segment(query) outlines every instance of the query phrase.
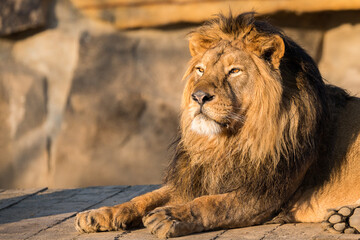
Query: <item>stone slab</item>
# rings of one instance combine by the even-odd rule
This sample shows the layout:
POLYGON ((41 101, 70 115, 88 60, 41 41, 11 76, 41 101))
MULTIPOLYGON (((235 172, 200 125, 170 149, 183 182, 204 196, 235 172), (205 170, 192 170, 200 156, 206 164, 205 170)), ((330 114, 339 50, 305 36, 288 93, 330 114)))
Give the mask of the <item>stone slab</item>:
POLYGON ((347 240, 359 240, 360 238, 360 236, 357 234, 324 234, 320 234, 322 235, 315 236, 311 239, 314 240, 347 240))
POLYGON ((281 225, 278 224, 271 224, 267 225, 255 226, 245 228, 241 228, 228 230, 218 237, 217 239, 222 240, 226 240, 239 239, 239 236, 241 236, 241 239, 248 240, 257 240, 262 239, 266 236, 271 232, 275 230, 275 229, 281 225))
MULTIPOLYGON (((74 225, 75 213, 71 214, 73 215, 67 216, 58 216, 63 217, 62 221, 55 222, 55 223, 52 227, 44 229, 28 239, 49 239, 49 236, 55 237, 57 239, 72 239, 76 237, 76 239, 113 239, 120 234, 119 232, 87 234, 81 234, 76 231, 74 225)), ((92 208, 98 208, 104 206, 111 206, 122 203, 128 201, 137 196, 156 189, 160 186, 156 185, 152 185, 144 186, 138 185, 140 186, 134 186, 128 187, 123 191, 118 191, 113 194, 109 197, 95 204, 90 205, 80 210, 81 211, 92 208)), ((67 203, 75 203, 79 200, 73 198, 67 203)), ((77 206, 72 204, 74 211, 79 212, 78 208, 75 207, 77 206)), ((78 197, 83 194, 83 196, 87 196, 87 193, 83 193, 76 196, 78 197)), ((89 192, 93 193, 93 191, 89 188, 89 192)), ((51 216, 55 218, 57 215, 51 216)))
POLYGON ((359 46, 360 38, 360 24, 343 24, 326 32, 323 41, 323 51, 321 59, 319 63, 319 69, 325 79, 332 84, 347 89, 352 95, 360 95, 360 65, 359 60, 360 50, 359 46))
POLYGON ((59 190, 51 189, 26 199, 15 205, 10 208, 3 209, 0 213, 0 239, 28 239, 66 220, 66 219, 74 217, 77 212, 88 209, 112 196, 124 191, 131 187, 127 186, 115 186, 111 187, 96 187, 80 189, 67 189, 59 190))
MULTIPOLYGON (((74 227, 74 219, 77 212, 88 209, 119 204, 129 200, 134 197, 158 188, 160 185, 143 185, 141 186, 120 186, 94 187, 75 189, 5 190, 0 193, 0 200, 21 199, 16 204, 4 205, 8 207, 0 209, 0 240, 16 240, 20 239, 41 240, 49 239, 60 240, 111 240, 126 239, 133 240, 137 239, 150 240, 158 239, 144 228, 127 231, 110 232, 83 234, 78 233, 74 227)), ((334 239, 351 240, 360 239, 360 235, 352 234, 331 234, 323 230, 319 224, 302 223, 300 224, 286 224, 282 225, 276 224, 263 225, 243 228, 224 230, 212 231, 175 238, 181 240, 189 240, 193 239, 202 240, 229 240, 233 239, 256 240, 275 240, 279 239, 294 240, 311 239, 315 240, 334 239)))
POLYGON ((46 188, 34 188, 36 189, 17 190, 19 189, 1 190, 0 191, 0 211, 3 209, 7 208, 16 204, 27 198, 44 191, 48 189, 46 188))
POLYGON ((322 229, 320 224, 300 223, 298 224, 287 224, 281 225, 273 230, 266 234, 264 239, 269 240, 282 240, 280 239, 287 240, 303 240, 312 239, 313 237, 318 235, 324 232, 324 230, 322 229))
POLYGON ((269 0, 234 0, 230 1, 216 0, 173 0, 169 1, 159 0, 145 1, 123 0, 108 0, 104 1, 92 0, 82 1, 84 0, 70 0, 81 12, 87 16, 107 22, 120 29, 159 26, 159 25, 174 24, 181 22, 201 22, 220 12, 227 13, 230 6, 235 11, 255 11, 261 14, 267 14, 282 11, 307 12, 338 10, 351 10, 360 8, 360 1, 356 0, 304 0, 300 1, 292 0, 287 1, 269 0))
POLYGON ((190 29, 178 31, 147 30, 132 32, 120 32, 98 35, 91 32, 83 32, 80 40, 79 61, 75 71, 60 130, 53 145, 52 158, 54 169, 52 187, 80 187, 95 184, 105 185, 118 184, 155 184, 161 182, 163 170, 172 154, 172 149, 168 152, 168 146, 174 139, 178 130, 179 107, 181 103, 181 95, 185 82, 181 80, 190 56, 185 38, 186 34, 190 29))
POLYGON ((32 1, 24 0, 16 0, 18 1, 10 0, 1 0, 0 5, 0 36, 4 36, 10 34, 18 32, 45 26, 46 22, 46 1, 42 0, 30 0, 32 1))

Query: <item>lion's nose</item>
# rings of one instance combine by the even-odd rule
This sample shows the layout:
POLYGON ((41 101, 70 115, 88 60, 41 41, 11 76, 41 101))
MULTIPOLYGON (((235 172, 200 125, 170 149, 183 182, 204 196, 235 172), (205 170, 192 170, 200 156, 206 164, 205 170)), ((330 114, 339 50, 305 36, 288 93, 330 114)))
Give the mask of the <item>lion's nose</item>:
POLYGON ((192 99, 198 103, 198 104, 202 105, 206 103, 207 102, 211 101, 214 97, 214 95, 210 95, 210 94, 200 90, 196 91, 196 92, 192 94, 192 99))

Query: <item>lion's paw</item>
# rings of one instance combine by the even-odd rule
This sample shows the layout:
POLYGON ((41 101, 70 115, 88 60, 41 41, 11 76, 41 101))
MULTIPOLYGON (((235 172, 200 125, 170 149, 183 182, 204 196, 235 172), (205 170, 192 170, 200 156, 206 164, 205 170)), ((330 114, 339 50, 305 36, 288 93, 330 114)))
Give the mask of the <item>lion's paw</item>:
POLYGON ((349 234, 360 233, 360 205, 357 205, 353 206, 344 206, 336 209, 332 209, 328 210, 328 214, 327 214, 323 223, 323 227, 327 229, 329 231, 333 233, 342 233, 349 234))
POLYGON ((162 239, 181 236, 189 234, 194 231, 194 225, 190 223, 184 222, 177 218, 175 218, 171 212, 171 208, 167 207, 158 208, 150 212, 150 213, 143 217, 143 223, 146 228, 153 234, 162 239))
POLYGON ((102 231, 123 230, 127 229, 141 226, 141 216, 133 204, 128 202, 114 207, 103 207, 98 209, 85 211, 77 214, 75 221, 75 225, 76 229, 80 232, 95 232, 102 231))
POLYGON ((108 231, 113 230, 112 226, 111 211, 109 208, 104 207, 104 208, 97 209, 81 212, 76 215, 75 222, 75 228, 80 232, 91 233, 89 232, 108 231))
POLYGON ((142 216, 137 210, 135 206, 134 205, 127 202, 128 203, 121 204, 119 208, 118 208, 114 217, 113 223, 115 230, 123 229, 123 230, 127 229, 134 228, 141 226, 142 222, 141 220, 142 216))

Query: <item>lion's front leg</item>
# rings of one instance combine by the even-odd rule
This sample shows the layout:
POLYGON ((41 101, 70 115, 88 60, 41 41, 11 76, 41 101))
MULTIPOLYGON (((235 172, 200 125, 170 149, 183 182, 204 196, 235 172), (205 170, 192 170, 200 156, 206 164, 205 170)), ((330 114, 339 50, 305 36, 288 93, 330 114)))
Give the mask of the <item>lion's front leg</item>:
POLYGON ((197 198, 192 201, 185 204, 179 205, 168 206, 157 208, 146 215, 143 219, 144 226, 148 228, 150 232, 160 238, 176 237, 202 231, 224 228, 231 228, 248 226, 262 223, 269 219, 276 208, 260 203, 263 201, 249 199, 245 202, 241 202, 244 198, 239 197, 238 193, 234 192, 224 194, 204 196, 197 198))
POLYGON ((75 221, 75 227, 80 232, 86 232, 109 231, 132 228, 141 226, 142 222, 141 220, 144 215, 155 208, 166 204, 173 198, 167 187, 162 187, 162 188, 146 194, 136 197, 130 201, 122 204, 111 207, 104 207, 97 209, 85 211, 77 214, 75 221))

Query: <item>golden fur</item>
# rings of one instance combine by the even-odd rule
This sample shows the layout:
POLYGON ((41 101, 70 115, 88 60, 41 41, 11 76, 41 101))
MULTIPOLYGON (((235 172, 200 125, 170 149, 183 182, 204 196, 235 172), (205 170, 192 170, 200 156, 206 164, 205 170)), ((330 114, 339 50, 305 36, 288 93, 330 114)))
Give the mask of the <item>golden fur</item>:
POLYGON ((325 84, 314 62, 305 51, 280 31, 267 23, 255 19, 253 13, 245 13, 236 17, 220 15, 189 34, 189 46, 192 58, 184 78, 187 82, 183 95, 180 136, 176 144, 176 153, 169 166, 163 187, 155 191, 135 198, 129 202, 112 207, 107 207, 78 214, 76 220, 77 230, 85 232, 113 230, 144 225, 154 234, 161 238, 179 236, 210 229, 241 227, 264 223, 269 220, 290 222, 299 221, 321 221, 326 209, 340 205, 353 204, 360 198, 360 189, 348 187, 360 181, 360 109, 360 101, 339 88, 325 84), (348 114, 354 118, 355 123, 348 120, 348 114), (346 127, 342 128, 341 121, 346 122, 346 127))

